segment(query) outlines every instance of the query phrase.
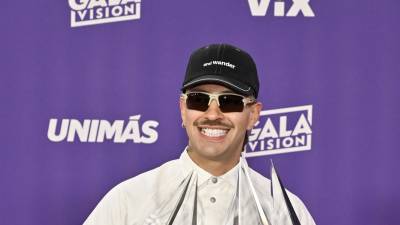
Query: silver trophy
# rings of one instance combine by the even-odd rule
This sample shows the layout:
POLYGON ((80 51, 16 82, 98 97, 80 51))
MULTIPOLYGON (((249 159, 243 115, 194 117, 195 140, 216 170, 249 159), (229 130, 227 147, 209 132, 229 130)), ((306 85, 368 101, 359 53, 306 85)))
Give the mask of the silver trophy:
MULTIPOLYGON (((284 186, 272 162, 271 163, 271 191, 269 199, 263 199, 259 197, 250 176, 250 170, 247 162, 243 154, 239 161, 238 179, 236 192, 224 224, 233 225, 301 225, 284 186), (272 209, 268 213, 262 203, 269 202, 272 209), (281 217, 278 219, 273 216, 278 213, 281 217), (284 218, 282 223, 282 214, 284 214, 284 218)), ((198 177, 196 172, 192 171, 181 183, 175 195, 166 201, 163 206, 159 207, 158 211, 147 218, 144 224, 149 225, 197 225, 198 209, 198 177)))

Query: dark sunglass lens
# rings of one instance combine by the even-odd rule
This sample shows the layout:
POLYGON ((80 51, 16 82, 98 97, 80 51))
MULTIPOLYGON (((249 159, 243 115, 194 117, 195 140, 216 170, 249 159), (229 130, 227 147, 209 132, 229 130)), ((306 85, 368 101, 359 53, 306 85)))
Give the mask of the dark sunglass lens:
POLYGON ((220 95, 219 98, 220 108, 222 112, 242 112, 244 107, 243 101, 243 97, 235 95, 220 95))
POLYGON ((208 109, 209 96, 205 94, 201 93, 190 93, 188 94, 187 95, 187 101, 186 99, 187 108, 192 110, 205 111, 208 109))

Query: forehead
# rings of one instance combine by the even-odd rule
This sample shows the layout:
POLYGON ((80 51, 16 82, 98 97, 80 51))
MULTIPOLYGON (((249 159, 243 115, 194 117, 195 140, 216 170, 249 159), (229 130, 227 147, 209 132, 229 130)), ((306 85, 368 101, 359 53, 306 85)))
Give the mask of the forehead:
POLYGON ((234 91, 224 86, 216 84, 204 84, 200 85, 190 88, 189 91, 200 91, 212 93, 234 93, 234 91))

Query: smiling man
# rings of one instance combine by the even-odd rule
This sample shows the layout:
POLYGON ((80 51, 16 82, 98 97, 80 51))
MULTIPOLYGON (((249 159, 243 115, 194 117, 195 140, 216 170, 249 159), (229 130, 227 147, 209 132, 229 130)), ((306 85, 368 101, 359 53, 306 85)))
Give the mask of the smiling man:
MULTIPOLYGON (((189 140, 186 148, 179 159, 168 162, 157 168, 123 182, 111 190, 101 201, 85 222, 85 224, 108 225, 116 224, 137 225, 151 224, 204 225, 259 225, 285 225, 294 224, 286 204, 275 196, 271 196, 271 181, 250 169, 241 154, 247 139, 247 133, 258 120, 262 105, 257 101, 259 86, 256 66, 249 54, 238 48, 227 44, 214 44, 199 49, 192 53, 187 68, 180 99, 180 108, 183 126, 186 130, 189 140)), ((315 225, 311 216, 299 198, 289 192, 288 194, 297 218, 302 225, 315 225)))

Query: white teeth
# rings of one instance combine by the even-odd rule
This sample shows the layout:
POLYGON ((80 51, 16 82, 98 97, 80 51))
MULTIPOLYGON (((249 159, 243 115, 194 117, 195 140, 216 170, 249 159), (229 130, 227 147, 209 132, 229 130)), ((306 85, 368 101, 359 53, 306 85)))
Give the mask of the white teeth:
POLYGON ((227 131, 228 130, 219 129, 203 128, 201 129, 201 133, 207 136, 212 137, 218 137, 226 135, 227 131))

